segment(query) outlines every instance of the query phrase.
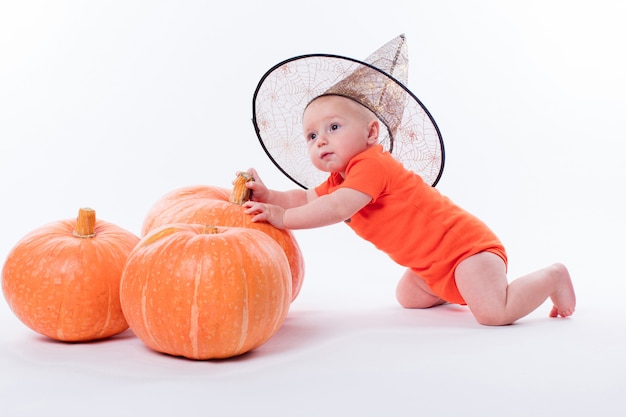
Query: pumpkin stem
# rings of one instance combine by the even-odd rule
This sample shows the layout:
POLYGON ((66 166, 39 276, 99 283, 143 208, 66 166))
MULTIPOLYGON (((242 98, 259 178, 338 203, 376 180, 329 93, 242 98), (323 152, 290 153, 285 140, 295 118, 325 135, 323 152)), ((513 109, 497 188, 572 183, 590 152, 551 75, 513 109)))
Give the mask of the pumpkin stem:
POLYGON ((206 234, 218 234, 219 232, 219 228, 213 225, 205 225, 203 232, 206 234))
POLYGON ((82 238, 91 238, 96 236, 95 230, 95 226, 96 220, 95 210, 90 208, 80 208, 77 219, 75 228, 73 232, 74 236, 82 238))
POLYGON ((251 190, 247 188, 245 184, 253 179, 252 175, 246 172, 239 172, 236 178, 233 183, 233 189, 231 193, 229 201, 234 204, 242 205, 246 202, 250 200, 251 196, 251 190))

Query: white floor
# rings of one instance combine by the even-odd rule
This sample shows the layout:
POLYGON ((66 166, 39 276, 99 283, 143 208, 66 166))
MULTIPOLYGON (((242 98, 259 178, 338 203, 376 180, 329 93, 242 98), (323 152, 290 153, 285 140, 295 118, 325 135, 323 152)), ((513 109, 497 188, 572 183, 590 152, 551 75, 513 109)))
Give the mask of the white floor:
POLYGON ((95 207, 99 217, 138 233, 145 214, 155 200, 174 188, 196 184, 228 186, 235 172, 255 165, 269 185, 282 190, 292 186, 265 157, 250 123, 252 94, 262 74, 280 60, 303 53, 326 52, 362 58, 399 33, 406 33, 411 59, 409 86, 433 114, 445 138, 447 165, 438 189, 485 220, 498 233, 509 250, 511 279, 558 260, 568 264, 579 296, 576 314, 568 319, 548 319, 549 303, 512 326, 493 328, 478 325, 465 307, 449 305, 423 311, 404 310, 395 303, 394 288, 402 269, 342 225, 296 232, 308 267, 304 286, 280 331, 262 347, 241 357, 222 361, 192 361, 150 352, 130 331, 106 341, 84 344, 55 343, 25 328, 4 302, 0 303, 0 413, 4 416, 270 415, 283 416, 390 416, 394 415, 547 416, 624 415, 626 390, 625 279, 622 264, 626 231, 623 158, 626 60, 621 52, 626 8, 621 2, 529 1, 522 2, 406 1, 339 4, 322 0, 312 10, 294 10, 293 2, 273 0, 219 5, 201 1, 21 2, 0 5, 0 259, 27 232, 47 222, 75 216, 79 206, 95 207), (334 29, 326 29, 326 21, 338 23, 334 29))

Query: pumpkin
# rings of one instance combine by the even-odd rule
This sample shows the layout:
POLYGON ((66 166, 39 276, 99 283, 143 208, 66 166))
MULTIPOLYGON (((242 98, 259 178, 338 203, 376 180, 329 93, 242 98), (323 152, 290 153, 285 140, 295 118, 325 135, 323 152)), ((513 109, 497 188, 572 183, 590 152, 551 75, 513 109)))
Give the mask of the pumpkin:
POLYGON ((264 233, 254 229, 207 226, 192 224, 170 224, 153 230, 144 237, 130 254, 121 281, 120 298, 123 310, 131 329, 144 344, 158 352, 200 360, 231 357, 245 353, 263 344, 276 333, 284 321, 290 305, 291 281, 289 266, 286 256, 278 244, 264 233))
POLYGON ((94 209, 81 208, 77 218, 53 222, 31 231, 20 240, 9 253, 2 270, 2 288, 4 296, 15 315, 27 326, 36 332, 56 340, 74 342, 102 339, 119 333, 127 329, 128 325, 123 315, 119 299, 119 285, 126 258, 140 238, 136 235, 111 223, 96 219, 94 209))
POLYGON ((198 185, 185 187, 173 190, 161 197, 149 210, 144 219, 142 230, 142 236, 157 227, 173 223, 182 223, 212 225, 250 228, 262 231, 274 239, 282 247, 289 261, 292 278, 292 301, 296 299, 302 287, 304 276, 304 262, 302 253, 293 233, 286 229, 279 229, 266 222, 253 223, 250 215, 244 213, 243 203, 249 200, 249 191, 244 182, 252 178, 245 173, 240 173, 234 183, 232 191, 224 187, 198 185))

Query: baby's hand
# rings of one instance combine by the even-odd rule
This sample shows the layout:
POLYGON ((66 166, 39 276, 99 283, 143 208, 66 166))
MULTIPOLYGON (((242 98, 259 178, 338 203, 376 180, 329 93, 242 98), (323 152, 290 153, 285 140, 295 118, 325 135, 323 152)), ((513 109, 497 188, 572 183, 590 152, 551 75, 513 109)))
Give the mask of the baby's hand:
POLYGON ((253 215, 252 220, 254 222, 266 221, 275 227, 282 229, 284 228, 284 216, 285 210, 279 206, 253 201, 249 201, 244 204, 245 209, 244 213, 253 215))
POLYGON ((262 181, 256 170, 254 168, 250 168, 247 172, 253 177, 253 180, 246 182, 246 186, 252 191, 251 200, 256 201, 263 202, 268 201, 270 192, 269 190, 262 181))

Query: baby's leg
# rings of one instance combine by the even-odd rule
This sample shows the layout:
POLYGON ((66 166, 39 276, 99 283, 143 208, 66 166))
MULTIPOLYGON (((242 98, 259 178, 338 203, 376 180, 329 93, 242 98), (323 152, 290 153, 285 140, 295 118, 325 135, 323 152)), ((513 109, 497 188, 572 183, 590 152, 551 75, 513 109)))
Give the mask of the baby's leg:
POLYGON ((487 325, 503 325, 510 324, 532 312, 550 296, 554 306, 550 313, 551 317, 561 316, 565 317, 574 313, 576 299, 570 276, 566 268, 561 264, 555 264, 517 279, 508 284, 506 273, 506 267, 501 258, 494 254, 486 252, 482 252, 465 260, 458 265, 455 274, 456 284, 465 301, 479 323, 487 325))
POLYGON ((411 269, 407 269, 398 283, 396 291, 396 298, 401 305, 406 308, 427 308, 446 303, 445 301, 432 293, 422 278, 416 274, 411 269))

